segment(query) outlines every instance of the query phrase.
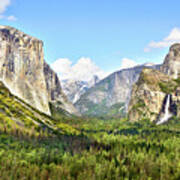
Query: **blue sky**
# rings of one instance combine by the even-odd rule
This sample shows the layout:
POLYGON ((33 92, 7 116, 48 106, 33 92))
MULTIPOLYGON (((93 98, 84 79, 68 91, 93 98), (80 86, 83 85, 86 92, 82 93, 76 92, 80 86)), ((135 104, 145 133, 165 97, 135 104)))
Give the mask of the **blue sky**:
POLYGON ((179 9, 180 5, 180 1, 176 0, 169 1, 159 0, 153 0, 149 1, 141 0, 60 0, 25 0, 0 0, 0 8, 3 6, 1 2, 9 1, 9 4, 2 10, 0 9, 0 24, 13 26, 44 41, 45 55, 45 59, 50 63, 52 63, 56 60, 62 58, 66 58, 70 60, 72 64, 76 64, 81 57, 88 57, 99 67, 106 72, 111 72, 120 69, 123 58, 130 59, 138 63, 143 63, 148 61, 156 63, 161 63, 168 50, 169 45, 173 42, 179 42, 180 30, 177 28, 180 28, 180 13, 179 9), (168 36, 172 37, 169 41, 167 40, 168 36), (153 40, 155 43, 151 43, 153 40))

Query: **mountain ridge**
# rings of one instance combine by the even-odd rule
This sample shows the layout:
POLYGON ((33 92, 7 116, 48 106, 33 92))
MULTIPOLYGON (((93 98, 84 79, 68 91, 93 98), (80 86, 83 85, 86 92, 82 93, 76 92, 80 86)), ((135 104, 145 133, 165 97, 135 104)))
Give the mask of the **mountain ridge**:
MULTIPOLYGON (((93 87, 87 90, 80 98, 75 104, 75 106, 82 114, 87 115, 94 116, 98 115, 102 116, 107 114, 110 109, 115 112, 110 113, 111 116, 119 114, 123 114, 124 115, 127 111, 128 105, 130 98, 131 90, 132 86, 138 79, 141 72, 143 68, 148 66, 149 68, 149 65, 143 64, 144 65, 139 65, 132 68, 128 68, 117 71, 111 74, 107 77, 101 80, 93 87), (112 105, 116 107, 116 109, 112 109, 112 105)), ((154 65, 150 67, 152 68, 159 69, 161 65, 154 65)))
POLYGON ((100 81, 99 77, 96 75, 94 75, 92 79, 89 81, 75 80, 71 79, 67 79, 62 81, 62 88, 67 97, 68 97, 69 101, 73 103, 74 104, 79 100, 80 96, 84 94, 88 89, 92 87, 100 81))

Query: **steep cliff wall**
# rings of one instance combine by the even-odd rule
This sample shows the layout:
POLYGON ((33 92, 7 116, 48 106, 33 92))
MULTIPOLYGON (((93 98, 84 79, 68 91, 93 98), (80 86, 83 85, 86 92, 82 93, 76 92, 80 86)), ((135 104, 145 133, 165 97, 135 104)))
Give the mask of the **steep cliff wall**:
POLYGON ((143 120, 141 119, 148 118, 152 120, 150 121, 156 121, 163 105, 163 102, 166 96, 166 93, 162 91, 161 83, 165 83, 168 84, 171 80, 169 76, 164 74, 159 71, 150 69, 143 69, 142 73, 141 71, 140 77, 137 83, 135 84, 134 84, 128 109, 128 113, 130 121, 134 121, 143 120))
POLYGON ((169 52, 165 59, 163 64, 160 68, 160 71, 156 70, 148 69, 144 69, 140 75, 138 82, 133 86, 130 103, 129 104, 128 111, 129 119, 132 121, 136 121, 148 118, 152 121, 156 121, 162 117, 165 110, 165 103, 169 94, 170 100, 170 104, 168 110, 171 115, 180 116, 180 59, 180 44, 175 44, 170 47, 169 52))
POLYGON ((178 78, 180 71, 180 44, 177 43, 177 44, 172 45, 170 48, 169 52, 166 57, 162 66, 161 69, 162 72, 169 75, 174 78, 178 78))
POLYGON ((46 90, 46 86, 45 79, 43 72, 44 57, 43 52, 43 42, 37 39, 27 35, 13 28, 5 26, 0 26, 0 78, 6 85, 12 93, 21 98, 31 105, 43 112, 50 114, 48 103, 48 95, 46 90))
POLYGON ((170 101, 168 109, 169 113, 173 116, 180 116, 180 76, 179 78, 180 70, 180 44, 176 44, 172 46, 171 45, 168 55, 167 55, 163 64, 160 69, 160 71, 156 70, 148 69, 144 69, 140 75, 138 82, 134 85, 132 91, 131 98, 128 109, 128 113, 130 121, 136 121, 144 119, 149 119, 155 122, 159 120, 164 116, 167 99, 168 95, 170 97, 170 101))
POLYGON ((48 95, 48 99, 50 103, 54 105, 55 107, 60 108, 65 110, 71 114, 74 114, 79 115, 78 111, 76 110, 72 104, 72 103, 69 102, 66 96, 62 90, 61 86, 60 81, 57 75, 50 67, 45 61, 44 64, 44 73, 46 85, 48 95))
POLYGON ((68 102, 66 97, 63 93, 61 87, 58 77, 55 72, 53 72, 44 60, 43 47, 43 42, 20 31, 14 28, 6 26, 0 26, 0 78, 5 84, 13 94, 14 94, 25 101, 32 106, 43 112, 47 114, 51 114, 49 106, 49 102, 56 102, 61 101, 61 105, 55 105, 71 113, 75 113, 77 112, 71 103, 68 102))

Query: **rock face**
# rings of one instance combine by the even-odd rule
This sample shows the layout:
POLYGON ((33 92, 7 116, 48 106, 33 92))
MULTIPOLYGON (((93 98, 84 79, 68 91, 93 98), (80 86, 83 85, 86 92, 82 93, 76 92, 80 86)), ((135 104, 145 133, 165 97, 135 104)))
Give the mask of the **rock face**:
POLYGON ((44 57, 43 52, 43 42, 35 38, 29 36, 13 28, 9 27, 0 26, 0 76, 1 80, 5 83, 12 93, 24 100, 31 105, 35 107, 41 111, 50 114, 48 103, 48 93, 47 95, 45 80, 43 72, 44 57))
POLYGON ((162 91, 160 83, 167 83, 167 84, 171 81, 172 81, 169 76, 164 74, 157 70, 147 69, 143 69, 143 70, 138 81, 133 87, 131 98, 128 109, 128 113, 130 121, 137 121, 142 119, 147 118, 151 119, 151 121, 156 121, 163 105, 164 100, 166 96, 166 93, 162 91))
POLYGON ((161 68, 161 70, 162 72, 171 76, 174 78, 178 78, 180 71, 180 44, 175 44, 171 46, 168 54, 166 57, 164 62, 161 68))
MULTIPOLYGON (((47 114, 51 114, 49 106, 49 102, 54 100, 62 94, 61 86, 57 77, 53 71, 49 69, 47 71, 47 65, 44 61, 43 46, 43 42, 35 38, 25 34, 14 28, 6 26, 0 26, 0 78, 5 84, 11 92, 32 106, 43 112, 47 114)), ((65 99, 64 95, 62 95, 64 98, 65 99)))
POLYGON ((144 65, 140 66, 137 66, 133 68, 125 69, 114 73, 102 80, 93 87, 87 90, 87 92, 82 95, 79 100, 75 103, 75 107, 83 114, 92 116, 101 115, 109 115, 111 116, 123 114, 127 112, 127 108, 130 98, 132 86, 138 79, 141 72, 144 67, 149 66, 152 68, 159 69, 161 65, 144 65))
POLYGON ((60 108, 65 110, 71 114, 74 114, 79 115, 78 111, 76 110, 72 104, 73 103, 70 103, 62 90, 61 85, 59 79, 57 75, 50 67, 45 61, 44 63, 44 74, 45 78, 46 86, 48 97, 48 101, 54 105, 55 107, 60 108))
POLYGON ((144 119, 149 119, 152 121, 158 121, 164 117, 167 102, 169 97, 169 102, 168 113, 172 116, 180 116, 180 79, 179 75, 180 71, 180 44, 176 44, 171 47, 169 52, 166 57, 164 62, 160 69, 160 71, 156 70, 148 69, 143 69, 143 70, 137 83, 133 87, 131 98, 128 109, 128 113, 130 121, 136 121, 144 119))

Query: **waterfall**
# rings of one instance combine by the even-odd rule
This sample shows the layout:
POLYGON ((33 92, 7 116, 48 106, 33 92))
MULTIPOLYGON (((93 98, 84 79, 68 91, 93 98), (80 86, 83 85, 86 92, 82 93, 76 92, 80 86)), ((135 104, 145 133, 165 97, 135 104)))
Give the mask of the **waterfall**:
POLYGON ((158 120, 157 125, 163 124, 164 123, 168 121, 170 117, 171 119, 172 115, 169 111, 170 101, 170 94, 168 94, 166 101, 165 108, 165 112, 163 116, 164 117, 161 117, 159 121, 158 120))
MULTIPOLYGON (((178 78, 178 72, 179 71, 175 70, 173 78, 176 79, 178 78)), ((175 67, 175 69, 176 69, 176 68, 175 67)))

